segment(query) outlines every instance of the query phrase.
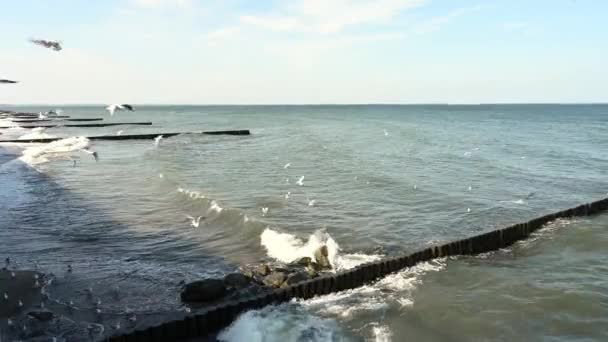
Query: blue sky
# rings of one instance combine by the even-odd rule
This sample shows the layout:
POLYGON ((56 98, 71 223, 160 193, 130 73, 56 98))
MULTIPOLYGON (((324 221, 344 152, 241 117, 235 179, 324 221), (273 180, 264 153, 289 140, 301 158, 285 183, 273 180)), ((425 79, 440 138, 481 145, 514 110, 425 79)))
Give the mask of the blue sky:
POLYGON ((18 85, 0 85, 0 103, 167 103, 200 104, 433 103, 560 102, 608 102, 608 20, 608 1, 600 0, 461 0, 297 0, 293 1, 191 0, 109 0, 105 1, 63 0, 0 1, 0 45, 0 78, 20 80, 18 85), (57 39, 63 43, 65 49, 57 53, 29 43, 29 38, 57 39))

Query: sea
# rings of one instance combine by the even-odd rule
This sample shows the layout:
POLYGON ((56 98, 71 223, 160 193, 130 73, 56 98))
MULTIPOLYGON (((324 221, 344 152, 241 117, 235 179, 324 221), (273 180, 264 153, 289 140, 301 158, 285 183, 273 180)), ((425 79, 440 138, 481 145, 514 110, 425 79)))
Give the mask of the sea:
MULTIPOLYGON (((104 118, 103 122, 153 122, 150 126, 23 128, 8 119, 0 120, 0 139, 51 137, 66 138, 49 144, 0 143, 0 261, 10 256, 12 268, 37 270, 48 275, 46 307, 61 317, 41 331, 16 330, 0 322, 0 340, 92 341, 197 313, 180 303, 179 290, 184 282, 221 277, 243 266, 264 262, 287 263, 313 253, 320 245, 328 245, 334 270, 345 270, 366 262, 470 236, 599 199, 608 197, 608 104, 522 105, 451 105, 135 106, 135 112, 119 111, 112 116, 102 106, 3 106, 8 110, 38 113, 57 108, 73 118, 104 118), (92 141, 86 136, 175 132, 193 133, 153 140, 92 141), (251 136, 202 136, 199 131, 250 129, 251 136), (99 161, 82 149, 97 152, 99 161)), ((420 264, 360 288, 246 312, 215 337, 225 341, 608 341, 608 214, 557 221, 509 248, 473 257, 449 257, 420 264)))

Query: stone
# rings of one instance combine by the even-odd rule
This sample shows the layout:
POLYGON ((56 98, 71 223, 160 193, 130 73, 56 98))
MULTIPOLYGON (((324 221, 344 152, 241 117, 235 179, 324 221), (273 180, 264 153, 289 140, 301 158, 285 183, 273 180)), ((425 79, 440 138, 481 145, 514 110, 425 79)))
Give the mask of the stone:
POLYGON ((294 262, 294 264, 302 266, 308 266, 312 261, 313 260, 309 257, 303 257, 298 260, 294 262))
POLYGON ((264 285, 277 288, 281 286, 283 284, 287 277, 285 273, 281 272, 272 272, 272 273, 265 277, 263 281, 264 285))
POLYGON ((267 276, 269 273, 270 275, 270 270, 269 266, 265 264, 262 264, 255 268, 255 273, 262 276, 267 276))
POLYGON ((240 273, 233 273, 226 275, 224 278, 224 285, 230 287, 238 289, 241 289, 248 286, 250 284, 251 280, 251 279, 240 273))
POLYGON ((326 245, 324 245, 315 251, 314 256, 316 263, 320 265, 323 268, 327 269, 331 269, 332 267, 329 261, 328 256, 328 250, 326 245))
POLYGON ((51 320, 54 316, 55 315, 51 312, 46 310, 39 310, 35 311, 31 311, 27 313, 27 315, 38 320, 38 321, 45 322, 51 320))
POLYGON ((284 283, 284 284, 288 285, 292 285, 309 279, 311 278, 308 272, 302 272, 293 273, 287 276, 287 278, 284 283))
POLYGON ((226 295, 227 291, 223 280, 219 279, 206 279, 186 284, 181 292, 180 297, 183 302, 205 302, 214 301, 220 299, 226 295))

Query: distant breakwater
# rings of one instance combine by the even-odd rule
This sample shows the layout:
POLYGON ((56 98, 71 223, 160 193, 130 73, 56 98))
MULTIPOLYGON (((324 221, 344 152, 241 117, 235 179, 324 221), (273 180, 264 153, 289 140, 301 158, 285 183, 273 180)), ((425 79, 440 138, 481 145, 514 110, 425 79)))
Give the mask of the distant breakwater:
POLYGON ((259 309, 268 305, 279 304, 295 298, 308 299, 318 295, 323 295, 359 287, 395 272, 437 258, 462 255, 475 255, 493 251, 510 246, 516 242, 525 239, 548 223, 560 218, 577 217, 594 215, 608 210, 608 197, 597 201, 554 213, 475 236, 441 245, 434 246, 408 254, 391 257, 381 260, 360 265, 355 268, 333 274, 327 274, 267 293, 238 300, 228 301, 208 308, 198 314, 127 334, 110 337, 108 341, 130 342, 135 341, 186 341, 215 333, 230 324, 239 314, 249 310, 259 309))

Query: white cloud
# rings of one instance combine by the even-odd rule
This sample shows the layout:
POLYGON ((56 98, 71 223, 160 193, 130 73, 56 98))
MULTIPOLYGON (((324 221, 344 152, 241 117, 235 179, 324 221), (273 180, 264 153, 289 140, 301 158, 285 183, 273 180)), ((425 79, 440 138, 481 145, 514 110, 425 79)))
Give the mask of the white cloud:
POLYGON ((437 31, 452 20, 463 15, 480 10, 482 6, 476 6, 474 7, 470 7, 458 9, 452 11, 444 15, 436 17, 415 26, 413 31, 416 33, 428 33, 437 31))
POLYGON ((338 33, 355 26, 367 24, 380 24, 389 22, 402 11, 424 5, 428 0, 335 0, 331 1, 321 0, 301 0, 294 5, 286 6, 268 15, 246 15, 240 17, 241 23, 247 24, 275 31, 306 32, 322 34, 338 33))
POLYGON ((185 8, 190 6, 193 0, 131 0, 132 4, 138 7, 145 8, 157 8, 169 6, 174 7, 185 8))

